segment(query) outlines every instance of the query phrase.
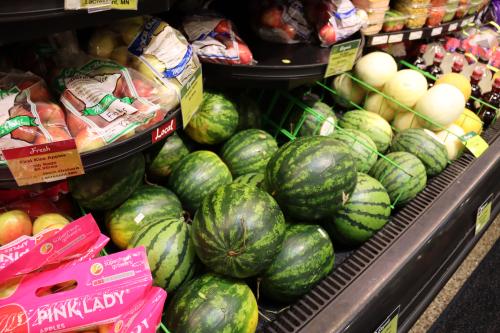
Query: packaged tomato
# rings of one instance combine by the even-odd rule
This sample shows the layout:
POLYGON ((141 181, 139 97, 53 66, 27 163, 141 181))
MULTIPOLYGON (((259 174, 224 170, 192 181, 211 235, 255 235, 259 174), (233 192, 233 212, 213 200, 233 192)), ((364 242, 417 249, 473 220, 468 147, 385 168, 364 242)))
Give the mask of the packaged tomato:
MULTIPOLYGON (((57 104, 52 102, 45 82, 39 77, 31 73, 15 72, 8 73, 0 73, 0 151, 6 148, 14 148, 23 147, 31 145, 66 140, 71 138, 70 134, 66 125, 65 115, 63 109, 57 104)), ((0 164, 5 164, 5 160, 0 152, 0 164)))
POLYGON ((191 15, 185 19, 183 23, 183 29, 187 36, 195 52, 202 61, 206 62, 230 64, 242 64, 246 65, 255 63, 253 56, 247 44, 237 35, 233 22, 216 14, 191 15))
POLYGON ((112 61, 100 60, 93 60, 76 70, 67 71, 57 80, 64 88, 60 100, 67 113, 67 121, 70 133, 75 139, 78 150, 82 152, 94 150, 116 141, 124 140, 152 126, 162 120, 168 112, 162 105, 163 98, 171 98, 164 94, 163 87, 132 69, 124 67, 112 61))
POLYGON ((253 24, 257 33, 262 39, 273 42, 291 44, 310 41, 312 34, 312 28, 306 19, 303 2, 296 0, 269 0, 260 2, 258 6, 255 8, 257 21, 253 24))

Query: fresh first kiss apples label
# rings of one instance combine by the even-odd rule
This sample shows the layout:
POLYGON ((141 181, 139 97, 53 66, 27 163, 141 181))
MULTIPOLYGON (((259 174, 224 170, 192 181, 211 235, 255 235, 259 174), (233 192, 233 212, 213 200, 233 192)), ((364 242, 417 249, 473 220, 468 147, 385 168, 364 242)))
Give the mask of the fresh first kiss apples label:
POLYGON ((49 182, 83 174, 84 171, 79 153, 78 153, 74 139, 55 142, 18 148, 4 149, 2 152, 10 170, 19 186, 27 185, 45 182, 49 182))

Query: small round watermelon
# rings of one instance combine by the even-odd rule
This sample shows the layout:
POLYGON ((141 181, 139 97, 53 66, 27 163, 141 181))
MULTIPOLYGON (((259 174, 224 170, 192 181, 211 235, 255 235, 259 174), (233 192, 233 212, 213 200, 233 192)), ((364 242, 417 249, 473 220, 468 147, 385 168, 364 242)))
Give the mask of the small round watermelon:
POLYGON ((281 147, 273 156, 267 165, 265 182, 267 190, 277 201, 282 209, 293 219, 300 221, 314 221, 328 217, 334 214, 351 194, 356 184, 356 172, 355 163, 349 149, 344 143, 326 136, 314 136, 310 137, 299 138, 281 147))
POLYGON ((121 249, 126 249, 134 233, 143 226, 152 221, 168 218, 181 218, 183 213, 181 203, 175 194, 166 188, 154 185, 143 185, 136 190, 124 203, 114 210, 108 213, 106 217, 106 222, 112 241, 121 249))
POLYGON ((239 131, 251 128, 256 128, 258 129, 262 127, 261 121, 262 117, 262 113, 258 105, 255 100, 251 98, 246 95, 240 95, 237 101, 237 107, 239 115, 238 129, 239 131))
POLYGON ((150 177, 154 179, 166 179, 170 174, 175 164, 181 159, 189 153, 188 149, 184 144, 181 138, 176 134, 174 134, 166 139, 161 149, 152 160, 147 172, 150 177))
POLYGON ((334 263, 334 251, 332 243, 326 231, 318 225, 310 224, 293 224, 287 228, 281 251, 268 268, 262 273, 260 287, 263 294, 267 297, 275 301, 288 303, 305 294, 316 284, 325 277, 332 270, 334 263))
POLYGON ((205 92, 201 106, 193 116, 184 131, 195 141, 202 144, 207 144, 211 145, 220 143, 230 138, 236 130, 238 125, 238 112, 235 105, 227 98, 221 94, 205 92))
POLYGON ((229 168, 233 176, 236 177, 249 173, 264 171, 268 161, 278 148, 277 142, 271 135, 264 131, 257 129, 249 129, 237 133, 228 140, 222 147, 220 155, 222 159, 229 168))
POLYGON ((368 172, 377 160, 377 147, 371 138, 367 135, 357 130, 351 129, 339 129, 331 135, 332 138, 344 142, 351 149, 352 155, 355 161, 357 171, 362 172, 368 172))
POLYGON ((393 133, 390 124, 382 117, 376 113, 363 110, 355 110, 345 113, 339 122, 339 126, 345 129, 355 129, 364 133, 370 137, 376 145, 378 151, 382 153, 387 150, 391 142, 393 133))
POLYGON ((230 171, 221 159, 213 152, 201 150, 188 154, 177 163, 169 178, 168 187, 177 194, 186 209, 193 214, 199 206, 204 197, 211 193, 218 187, 232 182, 232 176, 230 171))
POLYGON ((442 172, 447 165, 448 161, 448 154, 445 146, 435 134, 425 129, 406 129, 397 134, 392 141, 391 150, 392 152, 402 151, 410 153, 418 157, 424 164, 428 176, 434 176, 442 172))
POLYGON ((276 201, 269 194, 251 185, 233 184, 219 187, 215 192, 205 198, 192 223, 192 237, 198 256, 205 265, 217 273, 237 278, 245 278, 256 275, 268 266, 280 250, 286 228, 284 217, 276 201))
POLYGON ((256 300, 250 288, 243 282, 211 274, 205 274, 188 282, 187 284, 180 288, 173 298, 166 311, 166 325, 169 330, 176 333, 206 333, 210 332, 233 333, 255 333, 258 321, 258 308, 256 300))
POLYGON ((145 172, 145 160, 143 155, 141 153, 130 156, 126 159, 118 161, 103 168, 93 171, 88 172, 84 175, 71 178, 68 181, 71 194, 83 208, 94 210, 109 210, 119 205, 127 199, 136 189, 142 183, 145 172))
POLYGON ((331 135, 334 131, 337 123, 337 119, 331 107, 324 103, 319 101, 316 101, 311 108, 303 112, 304 120, 300 128, 299 133, 300 136, 307 136, 320 135, 324 136, 331 135))
POLYGON ((357 183, 353 193, 345 205, 336 213, 334 217, 325 221, 322 225, 327 229, 334 239, 346 244, 353 245, 361 244, 370 238, 387 223, 389 217, 391 212, 391 200, 385 189, 379 181, 363 173, 358 172, 357 179, 357 183))
POLYGON ((265 174, 263 173, 249 173, 238 177, 233 180, 233 184, 234 183, 244 184, 254 186, 261 188, 263 188, 264 183, 265 179, 265 174))
POLYGON ((189 225, 181 218, 169 218, 165 218, 156 220, 145 225, 136 231, 130 243, 129 248, 134 248, 140 246, 144 246, 146 251, 150 268, 155 284, 170 293, 175 291, 180 285, 192 278, 196 268, 196 253, 190 237, 189 225))
POLYGON ((401 205, 406 203, 412 199, 425 188, 427 179, 426 170, 424 165, 415 155, 405 152, 393 152, 386 155, 386 159, 382 158, 378 160, 370 171, 370 175, 378 180, 386 189, 392 202, 396 205, 401 205))

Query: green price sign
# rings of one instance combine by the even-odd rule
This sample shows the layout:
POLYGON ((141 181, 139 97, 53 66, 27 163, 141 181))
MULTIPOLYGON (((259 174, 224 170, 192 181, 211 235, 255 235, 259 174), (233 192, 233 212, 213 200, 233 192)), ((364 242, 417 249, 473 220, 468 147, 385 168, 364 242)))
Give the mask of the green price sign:
POLYGON ((361 41, 360 39, 356 40, 350 41, 332 46, 330 53, 328 65, 325 74, 325 78, 329 77, 348 71, 352 69, 356 58, 361 41))
POLYGON ((493 194, 490 194, 483 204, 478 208, 476 219, 476 223, 475 234, 477 235, 486 225, 490 219, 491 215, 492 204, 493 194))
POLYGON ((398 324, 398 320, 400 308, 399 304, 397 307, 384 321, 377 329, 374 333, 397 333, 398 324))

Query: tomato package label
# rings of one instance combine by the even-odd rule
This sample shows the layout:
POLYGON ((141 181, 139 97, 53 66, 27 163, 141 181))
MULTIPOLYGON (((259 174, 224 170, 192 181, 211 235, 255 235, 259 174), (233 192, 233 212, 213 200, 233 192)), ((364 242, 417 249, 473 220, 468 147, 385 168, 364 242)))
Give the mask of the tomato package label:
POLYGON ((84 170, 82 164, 74 139, 68 140, 17 148, 12 148, 3 150, 3 155, 7 162, 9 168, 15 179, 18 186, 30 185, 45 182, 51 182, 83 174, 84 170))

